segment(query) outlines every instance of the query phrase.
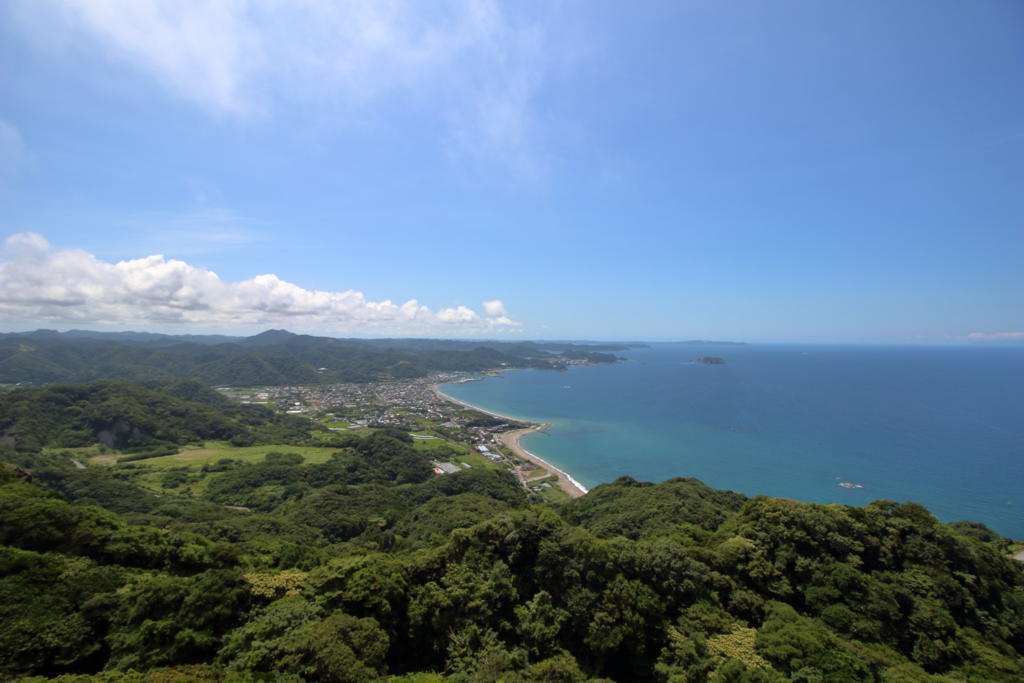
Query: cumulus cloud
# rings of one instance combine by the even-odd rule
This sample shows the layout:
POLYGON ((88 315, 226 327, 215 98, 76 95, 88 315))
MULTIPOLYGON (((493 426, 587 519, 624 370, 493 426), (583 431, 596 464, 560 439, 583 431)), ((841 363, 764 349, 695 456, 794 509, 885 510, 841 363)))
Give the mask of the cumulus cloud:
POLYGON ((502 301, 497 300, 483 302, 484 309, 487 316, 492 317, 500 317, 508 314, 502 301))
POLYGON ((972 332, 967 335, 967 339, 985 341, 1007 341, 1020 340, 1024 341, 1024 331, 1010 331, 1006 332, 997 332, 993 333, 977 332, 972 332))
POLYGON ((397 2, 388 0, 219 0, 211 3, 180 0, 35 0, 21 6, 30 34, 44 46, 63 41, 99 46, 109 60, 158 82, 167 92, 217 116, 246 119, 273 114, 282 104, 330 104, 333 118, 342 118, 393 94, 436 115, 449 129, 443 143, 461 155, 495 157, 508 164, 532 167, 537 146, 531 138, 535 125, 534 100, 555 60, 553 45, 539 22, 513 22, 495 0, 449 0, 438 3, 397 2))
POLYGON ((464 305, 435 311, 413 299, 397 305, 389 300, 376 302, 367 300, 361 292, 353 290, 338 292, 308 290, 268 273, 238 282, 223 282, 215 272, 158 254, 109 264, 82 250, 56 250, 38 233, 19 233, 6 239, 4 259, 0 263, 0 320, 18 320, 157 325, 188 324, 225 328, 270 324, 283 324, 327 331, 468 334, 516 330, 520 325, 506 316, 480 315, 464 305))

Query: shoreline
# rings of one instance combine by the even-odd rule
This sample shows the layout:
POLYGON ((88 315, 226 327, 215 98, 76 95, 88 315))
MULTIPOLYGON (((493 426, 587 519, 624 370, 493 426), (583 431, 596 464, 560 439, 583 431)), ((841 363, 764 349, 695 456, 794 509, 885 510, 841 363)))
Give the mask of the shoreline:
POLYGON ((486 414, 499 419, 506 420, 514 422, 530 424, 536 424, 528 421, 501 414, 486 410, 466 402, 462 401, 442 392, 439 388, 440 384, 431 384, 431 389, 435 395, 442 399, 462 406, 465 408, 486 414))
POLYGON ((549 424, 539 424, 486 410, 461 400, 451 397, 439 389, 439 384, 431 384, 431 390, 440 398, 478 412, 500 419, 529 424, 531 426, 502 433, 499 437, 502 443, 512 450, 519 457, 547 470, 556 476, 559 487, 572 498, 577 498, 587 493, 588 489, 566 472, 524 448, 520 443, 520 439, 527 434, 547 428, 549 424))
POLYGON ((548 424, 541 424, 530 427, 503 433, 499 437, 503 444, 510 448, 516 455, 554 474, 561 489, 572 498, 578 498, 588 493, 588 489, 563 470, 555 466, 524 448, 520 443, 520 439, 527 434, 547 428, 548 424))

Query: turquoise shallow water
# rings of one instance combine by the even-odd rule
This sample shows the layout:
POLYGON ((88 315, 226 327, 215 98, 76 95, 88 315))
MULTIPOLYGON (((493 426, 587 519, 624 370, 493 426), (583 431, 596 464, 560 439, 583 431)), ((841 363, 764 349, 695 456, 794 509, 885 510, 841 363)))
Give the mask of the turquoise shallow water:
POLYGON ((611 366, 575 367, 563 372, 521 370, 476 382, 444 385, 445 393, 490 411, 552 425, 548 433, 527 435, 522 444, 591 488, 625 474, 641 480, 659 481, 676 476, 693 476, 719 488, 812 501, 860 505, 878 499, 921 502, 944 521, 969 519, 983 522, 1004 535, 1024 539, 1024 348, 799 346, 795 345, 706 346, 659 344, 622 353, 629 361, 611 366), (727 365, 717 366, 687 362, 704 354, 724 357, 727 365), (843 481, 864 486, 849 490, 837 485, 843 481))

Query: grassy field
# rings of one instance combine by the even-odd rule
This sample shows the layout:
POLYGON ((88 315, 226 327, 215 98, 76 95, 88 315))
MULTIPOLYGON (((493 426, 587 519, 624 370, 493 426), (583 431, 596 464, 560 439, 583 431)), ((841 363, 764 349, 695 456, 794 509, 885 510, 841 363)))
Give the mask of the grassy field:
MULTIPOLYGON (((225 458, 237 459, 247 462, 258 462, 263 460, 268 452, 289 453, 297 453, 303 456, 306 463, 325 463, 337 449, 307 446, 268 445, 245 447, 235 447, 226 442, 208 441, 201 447, 184 447, 178 454, 142 460, 137 462, 158 467, 198 466, 225 458)), ((112 464, 120 457, 125 457, 126 454, 108 454, 89 457, 89 462, 95 464, 112 464)))
POLYGON ((478 453, 471 451, 451 459, 455 463, 465 463, 475 468, 501 470, 505 470, 508 468, 502 463, 496 463, 489 460, 478 453))
POLYGON ((533 463, 520 461, 525 466, 534 466, 535 468, 525 473, 527 483, 531 484, 535 484, 552 476, 553 476, 553 473, 546 469, 541 467, 536 467, 533 463))
MULTIPOLYGON (((251 463, 260 462, 271 452, 300 454, 307 464, 325 463, 337 449, 311 446, 266 445, 245 447, 235 447, 224 441, 207 441, 201 446, 185 446, 176 454, 132 462, 152 469, 138 477, 135 482, 151 490, 190 496, 201 496, 209 477, 200 473, 198 468, 225 458, 251 463), (182 485, 167 489, 163 484, 165 475, 175 469, 186 469, 191 472, 189 480, 182 485)), ((475 468, 504 471, 508 468, 504 462, 493 462, 475 451, 464 446, 439 438, 413 441, 413 447, 429 457, 475 468)), ((55 452, 70 451, 80 460, 96 465, 113 465, 121 458, 127 457, 130 453, 109 453, 98 445, 86 448, 68 449, 51 449, 55 452)), ((550 488, 540 487, 536 492, 547 502, 557 503, 569 500, 568 496, 555 485, 550 488)), ((554 481, 554 477, 544 478, 546 471, 540 468, 534 474, 536 478, 529 483, 535 487, 543 481, 554 481)), ((372 431, 361 429, 355 433, 372 431)))
POLYGON ((429 453, 437 451, 446 453, 450 450, 454 450, 461 454, 468 452, 464 447, 449 443, 441 439, 431 439, 429 440, 414 440, 413 447, 417 450, 429 453))
POLYGON ((261 387, 257 386, 255 387, 225 387, 217 390, 222 393, 233 396, 260 393, 264 391, 267 387, 261 387))
POLYGON ((532 480, 529 483, 530 489, 542 498, 545 502, 552 503, 565 503, 571 500, 570 496, 560 488, 557 482, 557 476, 553 475, 542 479, 532 480), (540 486, 543 483, 549 483, 549 487, 540 486))
POLYGON ((310 434, 313 438, 321 441, 330 440, 339 435, 345 434, 350 432, 358 434, 361 432, 357 429, 347 429, 346 431, 340 432, 333 432, 311 431, 310 434))
MULTIPOLYGON (((425 440, 415 440, 413 444, 414 448, 431 456, 435 454, 440 459, 458 464, 467 464, 473 468, 503 470, 507 468, 503 464, 492 462, 475 451, 464 446, 440 438, 425 440), (449 449, 455 450, 458 454, 450 455, 449 449)), ((417 435, 433 435, 428 431, 412 432, 417 435)))

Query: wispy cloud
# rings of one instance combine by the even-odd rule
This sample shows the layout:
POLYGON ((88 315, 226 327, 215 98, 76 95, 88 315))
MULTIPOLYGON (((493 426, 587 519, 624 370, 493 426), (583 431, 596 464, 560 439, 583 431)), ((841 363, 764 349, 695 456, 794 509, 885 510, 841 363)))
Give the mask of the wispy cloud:
POLYGON ((246 84, 261 64, 253 59, 260 54, 259 35, 252 31, 245 17, 246 2, 234 0, 211 2, 167 2, 160 0, 135 0, 127 3, 116 0, 55 0, 55 5, 63 11, 50 30, 76 31, 95 40, 111 59, 154 77, 171 92, 211 111, 231 115, 245 114, 252 105, 245 93, 246 84))
POLYGON ((0 263, 0 320, 15 321, 160 325, 185 324, 224 328, 276 324, 334 332, 372 332, 426 334, 455 334, 498 333, 516 330, 520 325, 508 318, 500 300, 486 302, 484 316, 463 305, 434 311, 413 298, 401 304, 368 301, 359 290, 335 292, 308 290, 268 273, 235 283, 222 281, 215 272, 158 254, 109 264, 82 250, 54 250, 39 233, 19 233, 6 239, 4 259, 0 263))
POLYGON ((489 160, 532 173, 539 162, 534 99, 555 59, 555 49, 539 22, 512 21, 495 0, 450 0, 432 4, 386 0, 219 0, 215 2, 190 2, 186 0, 36 0, 21 7, 28 31, 42 43, 52 43, 56 32, 69 41, 99 46, 110 61, 154 79, 169 93, 219 117, 249 119, 271 116, 293 104, 327 106, 341 121, 391 97, 438 119, 449 131, 442 143, 452 156, 489 160))

